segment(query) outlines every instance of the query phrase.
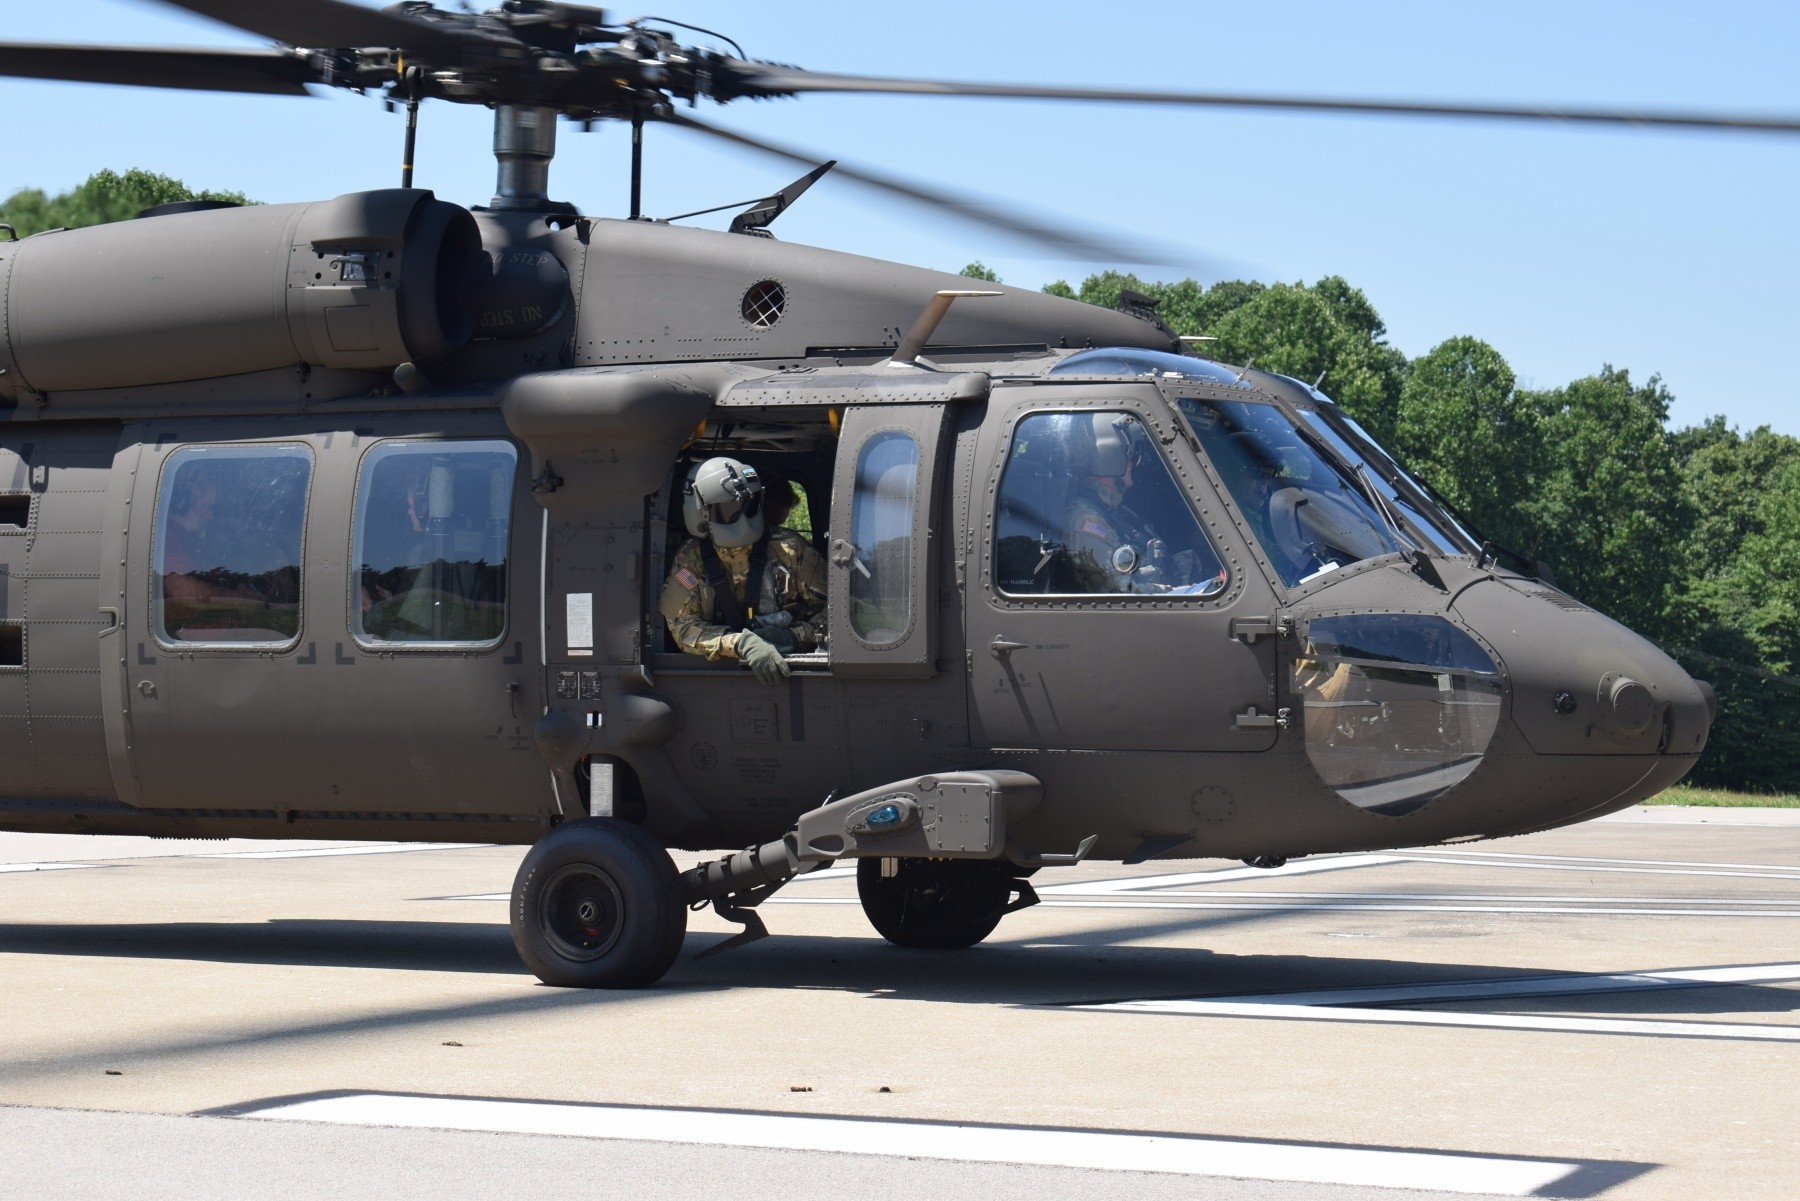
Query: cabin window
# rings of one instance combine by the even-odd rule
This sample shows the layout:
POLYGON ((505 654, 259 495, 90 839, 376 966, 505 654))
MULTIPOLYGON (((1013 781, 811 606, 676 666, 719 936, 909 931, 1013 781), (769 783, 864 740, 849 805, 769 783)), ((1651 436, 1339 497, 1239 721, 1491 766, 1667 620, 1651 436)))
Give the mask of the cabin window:
POLYGON ((911 583, 913 520, 919 469, 919 446, 911 434, 897 430, 873 434, 860 450, 856 466, 851 535, 853 557, 848 576, 851 628, 857 637, 874 648, 902 643, 912 626, 911 583))
POLYGON ((1020 421, 1014 431, 997 498, 994 559, 998 590, 1009 595, 1074 595, 1123 594, 1209 597, 1223 591, 1228 575, 1147 428, 1138 417, 1123 411, 1034 412, 1020 421))
POLYGON ((0 496, 0 533, 28 529, 30 524, 31 504, 31 494, 10 494, 0 496))
POLYGON ((191 446, 176 450, 164 464, 158 493, 154 551, 155 629, 164 640, 186 643, 253 645, 287 644, 298 638, 301 617, 302 545, 313 455, 305 445, 191 446))
POLYGON ((383 441, 369 449, 360 468, 354 529, 352 614, 355 635, 366 644, 495 644, 505 633, 510 520, 517 453, 510 443, 499 440, 451 442, 383 441))

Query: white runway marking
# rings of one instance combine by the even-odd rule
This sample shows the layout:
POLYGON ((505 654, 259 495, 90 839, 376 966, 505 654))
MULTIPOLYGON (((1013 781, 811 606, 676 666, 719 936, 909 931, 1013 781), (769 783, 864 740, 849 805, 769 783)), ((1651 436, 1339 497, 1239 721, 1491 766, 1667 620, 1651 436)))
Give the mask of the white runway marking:
POLYGON ((102 867, 106 864, 87 863, 48 862, 46 863, 0 864, 0 874, 42 872, 40 871, 74 870, 102 867))
MULTIPOLYGON (((1484 868, 1718 876, 1800 881, 1800 869, 1750 864, 1714 864, 1501 853, 1490 856, 1432 850, 1380 854, 1348 854, 1299 860, 1275 869, 1240 867, 1091 880, 1038 887, 1045 908, 1188 910, 1192 911, 1329 913, 1358 912, 1486 914, 1525 916, 1732 917, 1800 918, 1800 898, 1656 897, 1408 891, 1378 892, 1223 889, 1212 885, 1267 880, 1405 863, 1425 863, 1484 868)), ((769 897, 770 905, 856 905, 854 896, 806 896, 803 890, 769 897)), ((796 879, 791 883, 841 881, 855 878, 855 867, 828 868, 796 879)), ((510 893, 486 893, 443 899, 505 901, 510 893)))
POLYGON ((483 848, 496 844, 471 844, 421 842, 417 843, 389 843, 352 845, 336 847, 224 852, 191 856, 197 858, 240 859, 285 859, 416 852, 421 851, 483 848))
POLYGON ((1662 861, 1583 856, 1566 856, 1511 852, 1468 851, 1442 848, 1420 848, 1404 852, 1408 857, 1445 858, 1460 858, 1547 861, 1581 864, 1606 864, 1651 867, 1678 867, 1701 868, 1736 871, 1773 872, 1800 877, 1800 866, 1782 865, 1721 863, 1706 861, 1662 861))
MULTIPOLYGON (((1800 917, 1800 909, 1735 909, 1660 907, 1621 908, 1613 905, 1508 905, 1360 903, 1167 900, 1099 897, 1078 899, 1045 899, 1039 907, 1091 910, 1174 910, 1251 912, 1369 912, 1534 915, 1721 917, 1800 917)), ((858 905, 856 897, 816 898, 777 895, 762 902, 766 905, 858 905)), ((453 899, 507 899, 507 893, 486 896, 453 899)))
POLYGON ((1406 852, 1404 857, 1416 861, 1479 867, 1588 872, 1792 880, 1800 882, 1800 867, 1793 866, 1615 859, 1587 857, 1534 855, 1499 852, 1462 852, 1428 849, 1406 852))
POLYGON ((1265 869, 1246 866, 1182 873, 1100 880, 1048 886, 1038 889, 1041 896, 1074 896, 1130 892, 1215 882, 1270 879, 1389 864, 1401 861, 1402 857, 1391 855, 1342 855, 1293 861, 1279 868, 1265 869))
POLYGON ((1800 962, 1615 974, 1516 977, 1499 979, 1204 998, 1130 1001, 1077 1007, 1097 1011, 1196 1016, 1270 1018, 1314 1021, 1449 1026, 1743 1040, 1800 1042, 1800 1026, 1432 1011, 1398 1007, 1425 1004, 1759 984, 1800 982, 1800 962))
POLYGON ((967 1126, 939 1123, 527 1102, 365 1093, 286 1103, 239 1113, 245 1117, 340 1124, 532 1134, 1080 1168, 1522 1196, 1543 1195, 1587 1166, 1580 1162, 1234 1140, 1189 1136, 967 1126))

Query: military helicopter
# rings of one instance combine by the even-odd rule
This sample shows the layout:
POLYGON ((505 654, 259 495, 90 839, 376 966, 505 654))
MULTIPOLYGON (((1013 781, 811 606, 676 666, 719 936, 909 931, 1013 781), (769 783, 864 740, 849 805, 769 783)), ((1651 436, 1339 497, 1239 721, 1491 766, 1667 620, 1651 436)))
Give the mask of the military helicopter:
MULTIPOLYGON (((1034 872, 1079 861, 1227 857, 1273 867, 1296 855, 1472 841, 1547 829, 1627 807, 1679 781, 1704 749, 1715 697, 1649 642, 1493 552, 1314 384, 1190 355, 1141 295, 1112 310, 773 239, 768 228, 831 164, 742 209, 723 233, 642 219, 642 129, 672 123, 786 153, 703 123, 676 105, 829 92, 1031 96, 1062 100, 1292 107, 1795 131, 1800 123, 1705 116, 1355 103, 833 76, 685 46, 659 27, 571 4, 512 0, 485 14, 319 0, 170 0, 283 45, 255 52, 0 45, 0 74, 281 95, 321 85, 381 93, 415 117, 424 99, 492 106, 497 194, 471 210, 409 185, 298 205, 174 205, 126 222, 0 242, 0 751, 0 830, 185 837, 320 837, 527 844, 509 914, 522 961, 546 983, 596 988, 653 984, 679 956, 689 908, 709 906, 744 930, 712 951, 763 935, 757 904, 798 875, 849 858, 871 924, 900 947, 967 948, 1035 899, 1034 872), (660 602, 685 544, 726 525, 767 530, 777 478, 806 498, 826 597, 814 641, 753 676, 740 656, 684 654, 660 602), (594 219, 550 197, 557 119, 628 122, 635 133, 630 216, 594 219), (668 851, 749 848, 681 872, 668 851)), ((716 589, 714 612, 752 628, 787 611, 716 589)), ((1032 237, 1073 236, 989 211, 977 214, 1032 237)))

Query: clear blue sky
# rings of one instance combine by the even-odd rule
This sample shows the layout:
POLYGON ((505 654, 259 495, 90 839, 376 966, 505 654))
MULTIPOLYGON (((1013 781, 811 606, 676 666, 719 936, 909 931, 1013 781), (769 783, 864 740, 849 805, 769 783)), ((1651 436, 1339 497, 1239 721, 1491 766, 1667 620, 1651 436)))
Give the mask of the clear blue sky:
MULTIPOLYGON (((1011 205, 1192 248, 1190 256, 1140 272, 1152 278, 1215 277, 1219 262, 1252 279, 1308 281, 1338 273, 1367 292, 1408 356, 1465 332, 1493 342, 1529 386, 1555 386, 1613 363, 1640 379, 1659 373, 1674 393, 1676 425, 1721 413, 1743 429, 1765 423, 1800 436, 1800 386, 1788 358, 1800 339, 1799 139, 962 99, 816 96, 796 101, 739 104, 698 114, 774 141, 981 194, 1011 205)), ((1800 115, 1800 4, 1743 2, 1273 3, 1149 0, 1110 6, 1059 2, 860 4, 811 0, 761 5, 688 0, 660 11, 737 37, 749 54, 828 71, 1036 82, 1484 102, 1713 109, 1800 115)), ((348 93, 307 101, 0 81, 0 198, 21 186, 65 190, 99 168, 139 166, 275 202, 397 184, 402 118, 348 93)), ((1002 238, 826 180, 776 225, 782 238, 953 270, 979 258, 1015 285, 1079 278, 1102 265, 1046 259, 1002 238)), ((5 39, 253 46, 256 39, 152 2, 62 0, 9 8, 5 39)), ((659 215, 763 195, 800 172, 671 131, 651 131, 646 208, 659 215)), ((424 113, 418 182, 459 203, 484 203, 494 190, 487 112, 434 103, 424 113)), ((585 134, 564 124, 552 190, 596 215, 623 215, 627 145, 621 128, 585 134)))

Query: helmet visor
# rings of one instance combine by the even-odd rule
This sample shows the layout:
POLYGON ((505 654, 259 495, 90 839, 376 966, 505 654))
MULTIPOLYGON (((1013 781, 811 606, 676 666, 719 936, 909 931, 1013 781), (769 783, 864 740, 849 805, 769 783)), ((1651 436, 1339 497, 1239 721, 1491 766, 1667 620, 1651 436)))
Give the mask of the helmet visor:
POLYGON ((710 520, 718 524, 731 524, 745 517, 755 518, 760 512, 762 504, 762 494, 758 491, 747 498, 735 497, 720 503, 708 506, 710 520))

